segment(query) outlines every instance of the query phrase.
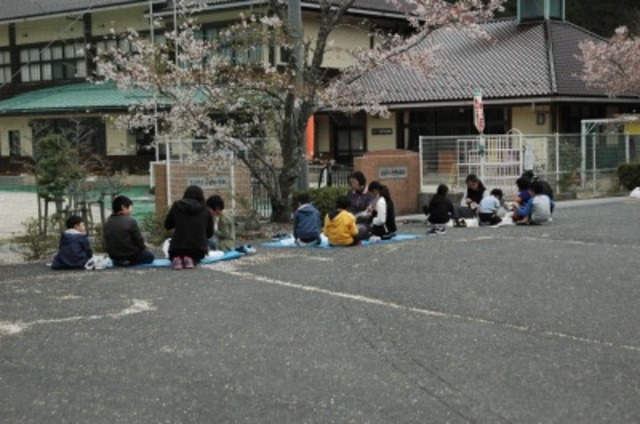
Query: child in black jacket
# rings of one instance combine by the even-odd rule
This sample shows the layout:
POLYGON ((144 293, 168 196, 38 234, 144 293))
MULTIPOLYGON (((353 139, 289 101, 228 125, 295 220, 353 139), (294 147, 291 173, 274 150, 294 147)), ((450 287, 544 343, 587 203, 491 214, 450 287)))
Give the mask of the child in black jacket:
POLYGON ((170 209, 165 219, 164 225, 167 230, 173 230, 168 252, 174 270, 191 269, 205 257, 209 250, 209 239, 213 236, 214 228, 211 214, 205 203, 203 190, 198 186, 193 185, 186 188, 182 199, 175 202, 170 209))
POLYGON ((453 204, 447 197, 448 192, 448 188, 445 184, 440 184, 437 189, 436 193, 432 198, 428 206, 426 204, 423 208, 424 213, 428 216, 428 221, 431 227, 427 234, 444 234, 446 230, 446 225, 451 218, 455 219, 455 210, 453 204))

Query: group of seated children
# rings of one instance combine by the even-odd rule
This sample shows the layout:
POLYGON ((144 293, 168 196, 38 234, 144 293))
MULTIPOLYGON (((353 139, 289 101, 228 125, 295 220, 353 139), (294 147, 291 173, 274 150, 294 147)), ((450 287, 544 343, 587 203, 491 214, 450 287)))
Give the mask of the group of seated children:
MULTIPOLYGON (((448 187, 442 184, 437 187, 436 193, 428 204, 422 207, 431 228, 427 234, 444 234, 449 221, 453 220, 456 225, 464 226, 464 218, 477 218, 480 226, 494 226, 501 223, 506 212, 502 209, 503 199, 503 194, 502 190, 495 188, 487 196, 487 189, 476 175, 471 174, 466 177, 466 190, 460 206, 456 208, 447 197, 448 187)), ((525 224, 540 225, 549 222, 554 208, 553 191, 547 181, 536 179, 532 171, 527 171, 516 182, 519 191, 514 199, 511 217, 516 224, 525 224)))
POLYGON ((323 222, 319 212, 312 204, 309 194, 301 194, 296 199, 299 206, 294 213, 293 220, 293 234, 297 245, 321 244, 321 234, 325 233, 330 245, 341 246, 351 246, 359 244, 364 240, 391 239, 397 231, 395 220, 395 209, 388 188, 377 181, 373 181, 367 187, 365 176, 357 170, 351 177, 352 189, 347 196, 340 196, 336 201, 336 209, 329 212, 325 217, 323 222))
MULTIPOLYGON (((127 196, 118 196, 113 199, 112 206, 112 213, 104 224, 103 232, 104 244, 111 261, 117 266, 127 266, 150 263, 154 260, 154 254, 147 249, 137 222, 132 216, 133 208, 133 202, 127 196)), ((53 257, 51 265, 52 269, 83 269, 92 258, 93 254, 86 231, 85 223, 81 217, 71 215, 66 221, 66 229, 61 235, 58 251, 53 257)))
MULTIPOLYGON (((168 254, 173 269, 192 269, 206 256, 212 247, 221 251, 241 250, 246 253, 250 246, 244 246, 237 250, 235 246, 235 228, 232 220, 224 212, 224 201, 219 195, 213 195, 205 201, 202 189, 197 186, 189 186, 185 191, 183 197, 172 205, 165 219, 164 226, 167 230, 174 230, 169 245, 168 254)), ((134 203, 127 196, 116 196, 112 203, 112 213, 104 224, 103 235, 105 249, 114 266, 129 266, 152 263, 156 256, 148 250, 137 222, 132 216, 134 203)), ((84 268, 93 255, 87 235, 84 221, 79 216, 70 216, 66 222, 66 230, 62 233, 58 251, 54 256, 51 265, 53 269, 65 269, 84 268)))

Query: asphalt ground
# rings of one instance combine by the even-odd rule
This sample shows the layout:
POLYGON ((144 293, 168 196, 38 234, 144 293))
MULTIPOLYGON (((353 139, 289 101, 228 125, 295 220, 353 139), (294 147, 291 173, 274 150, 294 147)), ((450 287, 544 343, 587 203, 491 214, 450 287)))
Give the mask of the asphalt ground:
MULTIPOLYGON (((41 264, 0 267, 0 423, 621 423, 640 422, 640 200, 623 198, 561 204, 549 226, 456 229, 412 241, 346 249, 258 249, 257 255, 187 271, 163 269, 117 269, 88 272, 53 272, 41 264)), ((413 223, 400 227, 403 233, 425 233, 424 224, 413 223)))

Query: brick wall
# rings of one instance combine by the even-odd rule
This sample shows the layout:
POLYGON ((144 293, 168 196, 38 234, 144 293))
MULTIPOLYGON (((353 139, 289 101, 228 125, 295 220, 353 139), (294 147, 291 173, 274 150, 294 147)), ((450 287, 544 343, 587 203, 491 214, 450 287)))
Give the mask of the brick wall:
POLYGON ((420 188, 419 165, 419 153, 403 150, 385 150, 366 153, 361 157, 354 158, 354 169, 363 172, 367 179, 368 183, 375 180, 379 181, 388 187, 395 206, 396 215, 402 214, 419 212, 419 198, 420 188), (380 169, 384 169, 389 174, 395 171, 397 172, 406 173, 403 178, 385 178, 380 176, 380 169))
POLYGON ((235 199, 235 215, 247 213, 246 207, 251 205, 251 179, 249 170, 244 165, 237 163, 232 170, 227 163, 219 163, 211 162, 207 164, 185 164, 171 163, 169 169, 171 199, 167 200, 167 164, 154 164, 156 212, 162 213, 168 209, 168 205, 181 198, 191 179, 205 180, 205 184, 196 184, 202 186, 206 198, 215 194, 221 195, 225 202, 225 209, 231 212, 233 205, 233 196, 235 199), (231 187, 221 189, 207 188, 207 181, 227 181, 230 185, 233 181, 234 188, 232 197, 231 187))

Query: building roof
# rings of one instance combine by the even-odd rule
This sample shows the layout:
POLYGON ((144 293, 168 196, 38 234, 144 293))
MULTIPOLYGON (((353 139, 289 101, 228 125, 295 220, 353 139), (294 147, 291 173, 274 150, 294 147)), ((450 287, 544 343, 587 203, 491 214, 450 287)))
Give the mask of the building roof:
MULTIPOLYGON (((55 15, 83 13, 101 9, 132 6, 149 6, 149 0, 1 0, 0 11, 0 22, 8 22, 26 19, 46 18, 55 15)), ((365 11, 398 15, 399 11, 385 0, 356 0, 352 8, 352 12, 365 11)), ((243 7, 253 4, 265 4, 267 0, 197 0, 210 6, 243 7)), ((152 0, 152 3, 165 6, 166 10, 173 10, 173 2, 169 0, 152 0)), ((302 8, 317 8, 318 0, 302 0, 302 8)))
MULTIPOLYGON (((353 5, 351 7, 352 10, 363 10, 392 13, 397 15, 399 13, 396 7, 386 0, 355 0, 353 5)), ((201 5, 216 6, 232 6, 245 7, 251 4, 267 4, 269 0, 194 0, 201 5)), ((301 0, 301 6, 304 8, 317 8, 320 0, 301 0)), ((169 1, 167 8, 172 9, 175 1, 169 1)), ((332 0, 333 3, 340 4, 341 0, 332 0)))
POLYGON ((124 111, 130 106, 140 103, 150 98, 150 95, 138 90, 123 91, 118 89, 114 83, 97 84, 84 82, 77 84, 72 84, 31 91, 0 102, 0 116, 9 116, 33 113, 39 113, 86 112, 94 112, 116 110, 124 111))
POLYGON ((505 99, 567 96, 580 97, 606 97, 606 93, 599 89, 588 88, 578 75, 582 72, 581 62, 575 57, 579 53, 578 44, 585 39, 602 39, 588 31, 565 21, 547 21, 519 24, 515 19, 494 20, 480 26, 488 34, 488 38, 475 36, 465 31, 442 28, 431 34, 425 42, 425 46, 440 46, 436 55, 442 65, 429 77, 395 66, 390 66, 363 79, 362 84, 363 89, 375 92, 384 92, 384 102, 390 104, 471 100, 474 88, 481 88, 485 99, 505 99))
MULTIPOLYGON (((94 10, 141 5, 148 5, 150 0, 1 0, 0 11, 0 22, 15 21, 25 19, 43 18, 55 15, 90 12, 94 10)), ((167 0, 151 0, 155 3, 165 3, 167 0)))

